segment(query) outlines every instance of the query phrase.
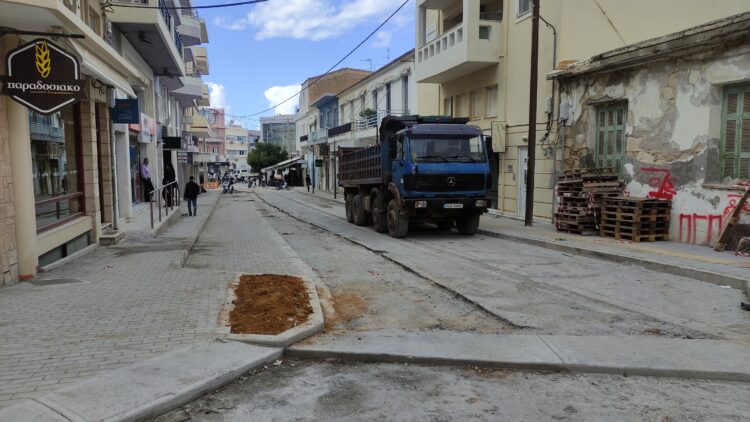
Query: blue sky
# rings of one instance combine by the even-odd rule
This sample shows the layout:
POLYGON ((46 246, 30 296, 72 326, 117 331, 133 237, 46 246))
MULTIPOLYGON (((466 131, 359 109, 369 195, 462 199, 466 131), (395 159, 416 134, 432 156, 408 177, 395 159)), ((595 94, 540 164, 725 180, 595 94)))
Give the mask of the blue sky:
MULTIPOLYGON (((260 4, 227 8, 199 10, 200 16, 206 19, 209 35, 208 51, 210 74, 203 77, 204 82, 209 83, 212 95, 212 106, 225 107, 230 115, 249 115, 266 109, 297 92, 301 83, 309 77, 323 73, 361 41, 405 0, 270 0, 260 4)), ((374 36, 338 67, 369 68, 372 59, 372 68, 376 69, 414 47, 415 0, 411 1, 374 36)), ((297 103, 296 99, 262 115, 293 112, 297 103)), ((247 127, 258 128, 257 117, 237 120, 247 127)), ((195 5, 217 4, 228 0, 194 0, 195 5)))

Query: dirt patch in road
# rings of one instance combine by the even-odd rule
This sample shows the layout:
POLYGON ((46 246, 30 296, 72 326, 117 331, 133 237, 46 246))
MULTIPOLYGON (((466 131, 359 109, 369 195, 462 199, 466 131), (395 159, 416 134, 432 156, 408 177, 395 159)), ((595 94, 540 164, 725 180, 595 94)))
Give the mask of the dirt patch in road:
POLYGON ((332 301, 335 312, 335 317, 326 319, 325 327, 326 331, 330 331, 339 323, 352 321, 361 317, 365 314, 368 309, 367 301, 357 294, 351 293, 332 293, 332 301))
POLYGON ((264 274, 262 275, 242 275, 235 291, 236 297, 233 303, 234 307, 230 314, 231 333, 238 334, 266 334, 273 335, 281 333, 305 322, 313 311, 309 301, 309 297, 303 280, 298 277, 284 275, 264 274))

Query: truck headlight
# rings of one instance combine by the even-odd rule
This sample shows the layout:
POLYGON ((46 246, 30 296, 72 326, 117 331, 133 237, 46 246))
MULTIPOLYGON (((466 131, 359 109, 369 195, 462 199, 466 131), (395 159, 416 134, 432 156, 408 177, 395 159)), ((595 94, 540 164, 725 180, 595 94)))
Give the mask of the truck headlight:
POLYGON ((421 200, 419 201, 415 201, 415 208, 426 208, 427 206, 427 201, 421 200))
POLYGON ((475 206, 478 207, 486 207, 487 205, 487 200, 476 200, 475 202, 475 206))

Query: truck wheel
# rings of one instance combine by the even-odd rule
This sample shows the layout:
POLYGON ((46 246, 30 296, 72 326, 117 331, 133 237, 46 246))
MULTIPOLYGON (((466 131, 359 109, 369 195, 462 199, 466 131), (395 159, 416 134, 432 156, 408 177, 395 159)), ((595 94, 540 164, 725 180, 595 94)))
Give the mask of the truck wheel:
POLYGON ((408 216, 401 215, 399 209, 396 199, 391 199, 388 204, 387 211, 387 227, 390 235, 395 238, 402 238, 407 235, 409 224, 408 216))
POLYGON ((354 223, 353 202, 353 195, 348 193, 345 197, 345 202, 346 218, 349 223, 354 223))
POLYGON ((475 234, 479 226, 480 214, 475 215, 469 216, 462 219, 456 220, 456 226, 460 234, 471 235, 475 234))
POLYGON ((352 210, 353 214, 354 224, 358 226, 363 226, 367 225, 368 221, 368 216, 366 211, 364 205, 363 197, 358 194, 354 196, 352 210))
POLYGON ((441 222, 437 222, 436 225, 439 231, 447 231, 452 229, 454 225, 454 221, 445 221, 441 222))
POLYGON ((387 213, 385 209, 385 202, 380 194, 376 198, 372 214, 372 219, 375 230, 379 233, 384 233, 388 231, 387 220, 387 213))

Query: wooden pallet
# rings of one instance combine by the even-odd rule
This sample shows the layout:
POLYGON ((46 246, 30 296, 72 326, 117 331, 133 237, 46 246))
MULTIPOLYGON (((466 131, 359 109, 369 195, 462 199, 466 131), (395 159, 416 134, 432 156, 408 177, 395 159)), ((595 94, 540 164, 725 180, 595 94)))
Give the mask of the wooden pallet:
POLYGON ((600 236, 605 237, 612 237, 618 240, 630 240, 635 242, 648 241, 669 241, 669 233, 650 233, 630 232, 618 231, 620 230, 604 229, 603 226, 600 230, 600 236))

